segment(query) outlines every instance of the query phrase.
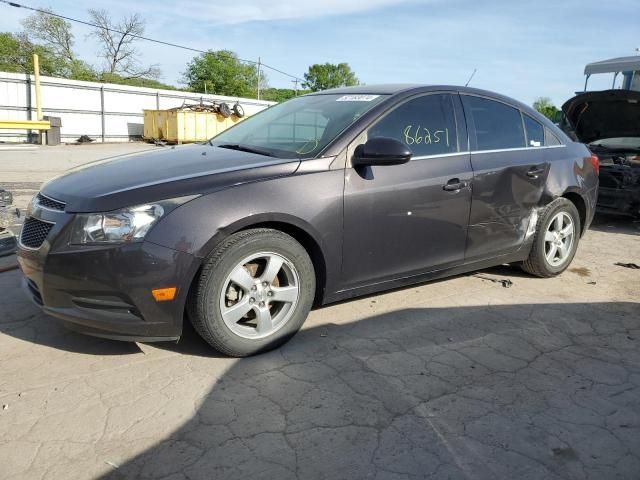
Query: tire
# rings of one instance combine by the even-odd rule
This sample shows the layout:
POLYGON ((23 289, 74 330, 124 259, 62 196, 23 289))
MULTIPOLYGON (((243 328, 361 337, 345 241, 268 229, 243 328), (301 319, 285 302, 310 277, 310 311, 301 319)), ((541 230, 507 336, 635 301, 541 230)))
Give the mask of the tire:
POLYGON ((218 105, 218 112, 225 118, 229 118, 231 115, 231 110, 228 104, 223 102, 218 105))
POLYGON ((565 198, 557 198, 546 207, 538 218, 531 251, 528 258, 521 264, 522 270, 539 277, 553 277, 563 272, 571 263, 577 250, 581 230, 581 226, 579 214, 574 204, 565 198), (568 231, 569 219, 572 225, 572 236, 570 245, 567 245, 568 237, 556 236, 554 241, 554 231, 568 231), (561 218, 563 228, 557 230, 558 218, 561 218), (558 247, 556 242, 560 242, 566 247, 558 247), (546 232, 550 233, 548 238, 546 232))
POLYGON ((236 103, 233 107, 233 112, 238 118, 242 118, 245 115, 243 107, 238 103, 236 103))
POLYGON ((294 238, 280 231, 262 228, 242 231, 230 236, 206 259, 199 275, 192 287, 187 306, 188 316, 195 329, 203 339, 220 352, 233 357, 244 357, 276 348, 291 338, 301 327, 309 313, 315 296, 316 282, 313 264, 307 252, 294 238), (271 275, 277 269, 277 274, 271 275))

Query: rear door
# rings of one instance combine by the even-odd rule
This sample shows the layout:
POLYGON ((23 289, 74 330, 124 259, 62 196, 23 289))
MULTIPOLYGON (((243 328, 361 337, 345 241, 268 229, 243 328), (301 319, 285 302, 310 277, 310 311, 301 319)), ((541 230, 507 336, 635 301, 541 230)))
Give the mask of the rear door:
POLYGON ((350 155, 356 146, 373 137, 388 137, 400 140, 412 149, 413 157, 409 163, 395 166, 351 167, 349 162, 345 174, 344 216, 343 282, 346 288, 383 281, 401 276, 406 276, 463 262, 471 195, 470 184, 472 175, 462 108, 458 95, 447 93, 433 93, 411 98, 391 110, 359 136, 349 149, 350 155))
POLYGON ((524 239, 534 210, 539 204, 549 170, 549 163, 545 155, 544 142, 544 130, 540 124, 512 106, 502 102, 484 97, 464 94, 462 98, 469 131, 473 177, 473 190, 466 251, 467 261, 510 253, 517 250, 524 239))

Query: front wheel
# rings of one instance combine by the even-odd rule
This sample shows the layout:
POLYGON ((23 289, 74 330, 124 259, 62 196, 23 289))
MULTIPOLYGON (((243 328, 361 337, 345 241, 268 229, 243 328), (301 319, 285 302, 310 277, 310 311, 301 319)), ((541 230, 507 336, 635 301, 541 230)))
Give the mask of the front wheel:
POLYGON ((528 258, 522 264, 522 269, 531 274, 541 277, 551 277, 562 273, 572 261, 577 249, 581 227, 579 214, 574 204, 565 198, 558 198, 548 205, 538 218, 532 249, 528 258))
POLYGON ((230 356, 243 357, 275 348, 285 342, 298 331, 306 318, 312 305, 315 293, 315 275, 313 265, 307 251, 292 237, 282 232, 269 229, 253 229, 236 233, 223 242, 206 260, 200 275, 190 295, 188 310, 189 317, 197 332, 213 347, 230 356))

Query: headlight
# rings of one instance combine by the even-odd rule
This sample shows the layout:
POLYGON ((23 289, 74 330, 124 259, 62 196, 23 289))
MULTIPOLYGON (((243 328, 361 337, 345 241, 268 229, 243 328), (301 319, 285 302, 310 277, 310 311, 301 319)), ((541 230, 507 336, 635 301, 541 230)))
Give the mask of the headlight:
POLYGON ((147 204, 144 205, 126 208, 118 211, 104 213, 78 214, 75 219, 71 240, 71 244, 102 244, 132 242, 142 241, 151 228, 165 213, 165 208, 159 204, 147 204))

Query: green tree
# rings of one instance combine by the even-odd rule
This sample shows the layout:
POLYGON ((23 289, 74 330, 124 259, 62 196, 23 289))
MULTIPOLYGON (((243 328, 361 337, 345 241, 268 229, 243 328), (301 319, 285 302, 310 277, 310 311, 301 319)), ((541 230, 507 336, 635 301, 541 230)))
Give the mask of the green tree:
POLYGON ((45 10, 41 12, 35 12, 22 21, 25 33, 30 40, 42 42, 55 55, 64 59, 70 63, 75 61, 76 57, 73 51, 74 41, 74 36, 71 30, 71 24, 64 19, 47 14, 51 10, 45 10))
POLYGON ((274 88, 267 88, 261 91, 261 99, 270 101, 281 102, 288 100, 296 96, 300 96, 305 94, 310 93, 310 90, 298 90, 297 93, 294 89, 274 88))
POLYGON ((560 110, 553 104, 550 98, 546 97, 538 97, 533 104, 534 109, 548 118, 553 122, 557 122, 560 114, 560 110))
MULTIPOLYGON (((257 93, 258 72, 256 66, 252 64, 246 64, 240 61, 235 53, 227 50, 209 51, 193 58, 186 66, 186 70, 183 74, 183 81, 187 86, 189 90, 202 93, 204 92, 235 97, 246 97, 255 98, 257 93)), ((266 88, 266 79, 261 74, 261 88, 266 88)))
POLYGON ((359 81, 347 63, 334 64, 326 63, 324 64, 315 64, 310 66, 307 73, 304 74, 305 81, 302 86, 315 92, 316 91, 345 86, 351 86, 358 85, 359 81))
POLYGON ((6 32, 0 32, 0 71, 14 72, 19 73, 33 73, 33 53, 38 54, 41 74, 51 76, 63 76, 65 72, 66 66, 65 62, 58 57, 46 47, 32 43, 25 34, 14 34, 6 32))
POLYGON ((31 43, 47 50, 55 60, 57 67, 56 76, 73 79, 93 81, 97 80, 97 74, 91 66, 77 57, 74 52, 74 37, 71 24, 63 19, 47 14, 50 10, 35 12, 21 22, 25 30, 23 34, 31 43))

